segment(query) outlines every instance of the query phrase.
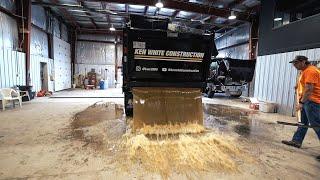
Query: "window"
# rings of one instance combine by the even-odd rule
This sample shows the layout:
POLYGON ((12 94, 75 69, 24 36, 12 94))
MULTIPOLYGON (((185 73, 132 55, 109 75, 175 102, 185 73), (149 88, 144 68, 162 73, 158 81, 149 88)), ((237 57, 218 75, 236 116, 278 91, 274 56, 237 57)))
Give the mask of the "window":
POLYGON ((275 10, 274 17, 274 28, 280 27, 288 24, 305 18, 311 16, 315 15, 320 13, 320 1, 318 0, 276 0, 275 10))

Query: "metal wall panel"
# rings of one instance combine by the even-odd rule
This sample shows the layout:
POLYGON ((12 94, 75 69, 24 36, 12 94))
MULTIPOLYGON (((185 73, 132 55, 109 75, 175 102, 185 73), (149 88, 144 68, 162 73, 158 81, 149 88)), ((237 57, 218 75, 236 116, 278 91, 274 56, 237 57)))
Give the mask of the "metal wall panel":
POLYGON ((61 28, 61 39, 67 42, 69 42, 69 37, 68 39, 69 36, 68 29, 66 25, 62 23, 61 28))
POLYGON ((54 36, 58 37, 59 39, 61 35, 60 27, 60 23, 58 19, 57 18, 53 18, 52 24, 53 26, 53 32, 54 36))
POLYGON ((71 75, 72 77, 71 70, 71 51, 70 44, 58 38, 54 37, 53 43, 54 45, 54 56, 55 84, 55 91, 58 91, 71 88, 71 75))
POLYGON ((0 2, 0 6, 5 8, 6 9, 10 10, 11 11, 15 12, 15 2, 12 0, 1 0, 0 2))
POLYGON ((26 81, 25 62, 25 53, 17 52, 18 51, 13 51, 9 49, 0 49, 0 88, 5 88, 12 87, 16 85, 25 85, 26 81))
POLYGON ((122 67, 122 63, 123 49, 123 45, 121 44, 117 44, 117 63, 118 67, 122 67))
POLYGON ((290 115, 294 115, 295 92, 294 87, 295 87, 298 74, 297 70, 289 63, 296 55, 304 55, 308 57, 310 61, 320 61, 320 47, 315 49, 311 49, 291 52, 262 56, 258 56, 255 74, 255 85, 254 96, 258 98, 261 101, 267 101, 276 102, 278 105, 278 112, 282 114, 290 115))
POLYGON ((39 27, 44 30, 47 29, 47 16, 45 11, 43 7, 35 5, 32 5, 31 14, 31 23, 39 27))
POLYGON ((80 34, 78 37, 78 39, 86 40, 90 40, 105 41, 115 41, 116 39, 116 37, 111 35, 94 34, 93 34, 80 34))
POLYGON ((53 60, 48 58, 37 55, 31 55, 30 58, 30 74, 31 84, 33 87, 33 91, 35 91, 37 92, 41 90, 41 80, 40 69, 41 65, 40 64, 41 62, 46 63, 47 63, 48 71, 48 90, 50 91, 54 91, 54 82, 50 80, 52 79, 49 77, 53 77, 53 60))
POLYGON ((48 37, 46 33, 34 27, 32 27, 31 30, 31 38, 30 49, 30 53, 34 55, 37 55, 45 57, 49 57, 48 54, 49 50, 48 49, 48 37))
POLYGON ((79 64, 86 64, 99 65, 97 64, 106 65, 114 65, 115 63, 115 44, 113 43, 101 43, 95 42, 77 41, 76 44, 76 63, 79 64))
POLYGON ((108 88, 112 88, 115 87, 115 66, 113 65, 105 65, 83 64, 75 64, 75 74, 78 75, 84 75, 84 76, 93 69, 94 69, 97 74, 97 81, 99 81, 101 79, 107 79, 108 84, 107 86, 108 88), (107 71, 105 70, 106 68, 107 70, 107 71))
POLYGON ((17 24, 16 20, 5 14, 1 12, 0 13, 0 49, 11 49, 16 50, 16 49, 18 46, 18 31, 17 24))
POLYGON ((245 59, 243 60, 249 59, 249 43, 238 46, 229 48, 217 51, 220 53, 216 56, 220 58, 227 57, 228 57, 236 59, 245 59))
POLYGON ((249 41, 250 29, 250 24, 248 23, 245 24, 240 26, 241 27, 236 28, 233 30, 229 31, 218 38, 216 39, 215 40, 216 45, 217 49, 219 49, 242 43, 247 42, 249 41))

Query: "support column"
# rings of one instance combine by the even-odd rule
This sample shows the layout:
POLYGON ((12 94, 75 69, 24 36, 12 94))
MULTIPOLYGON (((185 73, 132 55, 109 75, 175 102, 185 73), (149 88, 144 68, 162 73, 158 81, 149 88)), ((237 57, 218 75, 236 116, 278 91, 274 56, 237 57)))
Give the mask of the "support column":
POLYGON ((18 24, 18 38, 19 46, 18 44, 19 51, 25 52, 26 56, 26 85, 29 86, 31 81, 30 76, 30 45, 31 39, 30 41, 31 35, 31 0, 25 0, 21 1, 16 1, 16 5, 17 13, 20 16, 25 18, 18 18, 17 22, 18 24))
POLYGON ((257 57, 257 53, 258 37, 259 22, 259 18, 257 17, 256 17, 252 19, 251 24, 250 32, 249 47, 249 58, 252 59, 256 59, 257 57))
POLYGON ((77 31, 76 30, 70 31, 70 35, 71 55, 71 80, 72 84, 76 83, 74 82, 74 78, 73 78, 75 74, 75 65, 76 59, 75 61, 76 57, 76 47, 77 35, 77 31))

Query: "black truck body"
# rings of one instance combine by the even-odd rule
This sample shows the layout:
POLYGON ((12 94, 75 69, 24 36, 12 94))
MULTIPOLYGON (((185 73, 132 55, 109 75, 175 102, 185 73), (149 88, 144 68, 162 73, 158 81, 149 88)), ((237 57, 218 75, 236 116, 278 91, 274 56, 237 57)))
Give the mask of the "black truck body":
POLYGON ((122 64, 123 70, 123 91, 125 95, 125 109, 127 115, 132 115, 132 87, 171 87, 200 88, 205 89, 212 55, 217 55, 217 51, 214 42, 214 34, 210 34, 206 35, 202 34, 186 33, 174 32, 167 30, 169 21, 166 19, 158 19, 136 16, 130 16, 131 24, 125 28, 123 34, 123 60, 122 64))

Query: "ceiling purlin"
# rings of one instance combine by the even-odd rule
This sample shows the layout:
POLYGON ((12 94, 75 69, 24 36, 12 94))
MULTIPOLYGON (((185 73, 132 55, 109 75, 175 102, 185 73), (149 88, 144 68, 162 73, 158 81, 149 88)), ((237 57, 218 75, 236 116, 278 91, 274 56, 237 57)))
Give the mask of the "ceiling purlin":
MULTIPOLYGON (((89 16, 89 18, 95 29, 96 29, 100 28, 98 26, 94 20, 91 16, 92 16, 92 13, 86 12, 84 13, 89 16)), ((84 9, 88 9, 89 8, 85 5, 84 0, 78 0, 78 3, 82 6, 83 6, 84 9)))
MULTIPOLYGON (((71 22, 72 26, 77 27, 75 28, 80 28, 80 27, 73 17, 74 16, 71 16, 69 12, 64 8, 60 7, 58 7, 59 11, 61 11, 62 14, 71 22)), ((59 3, 58 0, 50 0, 51 3, 57 4, 59 3)))

